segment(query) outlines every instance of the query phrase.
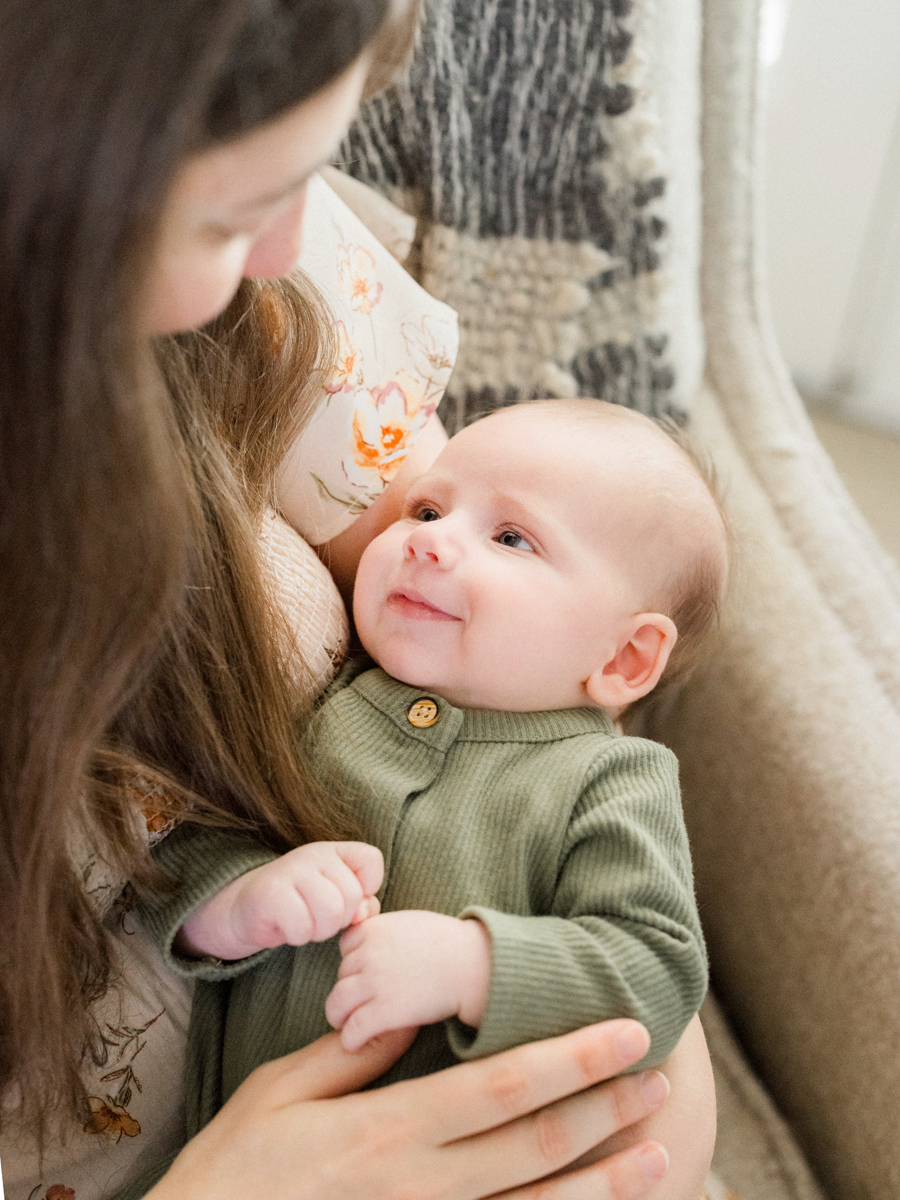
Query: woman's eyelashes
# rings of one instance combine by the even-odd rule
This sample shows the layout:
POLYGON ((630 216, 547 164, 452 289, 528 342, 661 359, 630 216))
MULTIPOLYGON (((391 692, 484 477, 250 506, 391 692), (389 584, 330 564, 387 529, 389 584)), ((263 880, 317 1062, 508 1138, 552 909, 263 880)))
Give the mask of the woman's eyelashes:
POLYGON ((259 235, 257 230, 231 228, 217 225, 208 225, 205 229, 205 234, 208 241, 215 246, 222 246, 241 240, 251 242, 259 235))

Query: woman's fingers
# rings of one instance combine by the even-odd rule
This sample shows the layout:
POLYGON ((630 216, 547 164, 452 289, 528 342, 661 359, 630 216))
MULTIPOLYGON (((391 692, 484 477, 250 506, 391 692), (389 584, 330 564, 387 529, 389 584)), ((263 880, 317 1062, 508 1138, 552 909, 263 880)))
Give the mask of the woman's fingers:
POLYGON ((550 1180, 545 1180, 508 1192, 498 1193, 492 1200, 637 1200, 665 1175, 669 1164, 668 1153, 658 1143, 646 1142, 622 1152, 591 1167, 550 1180))
POLYGON ((419 1114, 424 1127, 431 1127, 438 1145, 487 1131, 617 1075, 645 1055, 651 1042, 646 1030, 636 1021, 623 1019, 604 1022, 555 1038, 525 1045, 488 1058, 455 1066, 437 1074, 398 1085, 410 1093, 411 1110, 419 1114))
POLYGON ((515 1184, 542 1178, 562 1169, 614 1133, 646 1117, 663 1105, 669 1092, 667 1080, 657 1071, 648 1071, 641 1074, 619 1078, 558 1101, 550 1106, 486 1133, 466 1139, 444 1149, 459 1160, 454 1165, 458 1174, 464 1177, 468 1171, 473 1184, 470 1192, 477 1194, 476 1184, 489 1194, 515 1184), (515 1175, 510 1172, 510 1163, 515 1163, 515 1175))
POLYGON ((339 1033, 328 1034, 301 1050, 267 1064, 257 1070, 259 1074, 267 1073, 272 1077, 266 1082, 279 1089, 281 1103, 293 1103, 341 1096, 358 1090, 385 1072, 410 1045, 417 1031, 413 1028, 391 1031, 373 1039, 358 1051, 351 1053, 343 1048, 339 1033))
POLYGON ((233 1200, 277 1196, 292 1200, 386 1200, 400 1194, 456 1200, 635 1200, 650 1188, 666 1158, 648 1143, 564 1176, 554 1174, 593 1144, 655 1110, 667 1090, 657 1071, 596 1082, 635 1062, 647 1050, 648 1034, 636 1022, 616 1021, 375 1091, 348 1095, 385 1071, 409 1043, 414 1031, 387 1033, 355 1054, 344 1052, 336 1034, 253 1072, 215 1117, 184 1149, 163 1181, 151 1193, 156 1200, 233 1200))

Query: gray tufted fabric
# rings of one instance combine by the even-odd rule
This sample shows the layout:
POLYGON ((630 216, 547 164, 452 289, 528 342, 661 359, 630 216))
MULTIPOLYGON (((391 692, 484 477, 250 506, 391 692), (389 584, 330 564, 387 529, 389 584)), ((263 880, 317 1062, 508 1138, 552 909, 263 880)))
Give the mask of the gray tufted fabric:
POLYGON ((531 397, 590 395, 683 420, 685 411, 675 399, 676 374, 659 300, 669 281, 664 271, 667 223, 663 206, 667 187, 641 80, 647 62, 634 43, 632 0, 427 0, 419 46, 407 77, 367 104, 341 152, 342 168, 383 192, 420 218, 415 272, 428 290, 460 313, 461 353, 441 415, 451 432, 481 411, 531 397))

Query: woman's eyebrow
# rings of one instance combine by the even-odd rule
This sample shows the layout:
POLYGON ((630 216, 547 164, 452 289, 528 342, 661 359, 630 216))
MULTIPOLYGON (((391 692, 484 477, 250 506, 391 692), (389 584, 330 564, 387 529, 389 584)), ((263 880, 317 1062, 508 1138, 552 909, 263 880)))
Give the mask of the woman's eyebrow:
POLYGON ((252 198, 236 206, 233 212, 235 216, 246 216, 260 209, 275 205, 303 187, 318 168, 315 169, 275 190, 252 198))
POLYGON ((237 206, 234 211, 235 216, 244 216, 256 210, 276 204, 283 200, 306 185, 309 181, 322 167, 331 163, 334 158, 333 154, 325 157, 313 167, 308 169, 300 176, 273 191, 255 197, 237 206))

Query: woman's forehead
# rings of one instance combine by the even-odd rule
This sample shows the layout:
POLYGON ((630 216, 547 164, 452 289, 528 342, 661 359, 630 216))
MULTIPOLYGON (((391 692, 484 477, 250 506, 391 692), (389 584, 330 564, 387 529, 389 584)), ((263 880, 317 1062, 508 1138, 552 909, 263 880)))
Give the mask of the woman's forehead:
POLYGON ((325 88, 267 124, 229 142, 190 157, 178 173, 171 199, 198 218, 209 214, 212 219, 240 220, 275 205, 300 189, 311 174, 331 159, 356 109, 368 64, 363 58, 325 88))

